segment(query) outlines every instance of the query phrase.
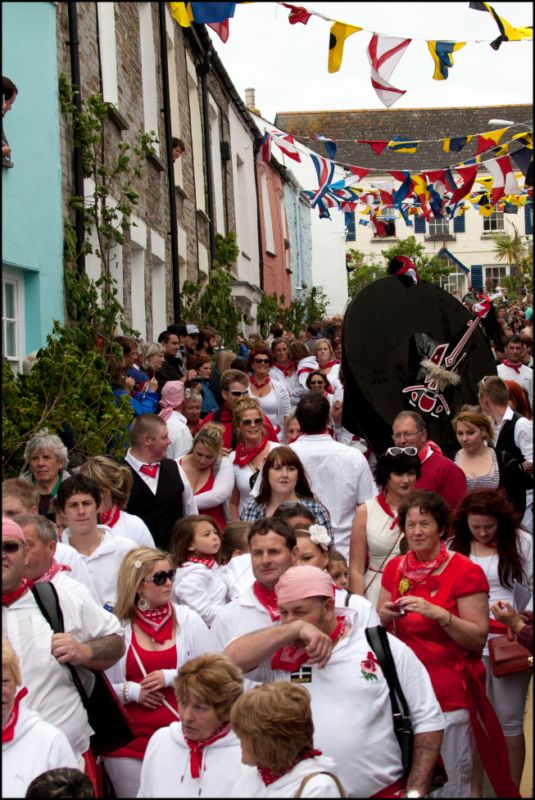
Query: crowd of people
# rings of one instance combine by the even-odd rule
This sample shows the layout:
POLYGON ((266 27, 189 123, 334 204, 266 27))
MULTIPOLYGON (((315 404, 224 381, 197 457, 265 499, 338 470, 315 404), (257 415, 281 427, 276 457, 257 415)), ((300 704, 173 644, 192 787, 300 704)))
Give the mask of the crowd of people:
POLYGON ((129 447, 122 460, 108 453, 84 457, 69 451, 60 433, 38 430, 25 445, 22 474, 3 481, 2 791, 5 797, 195 797, 482 797, 485 772, 497 797, 518 796, 525 758, 524 714, 531 673, 529 667, 497 678, 488 641, 508 633, 532 653, 533 530, 532 309, 528 302, 519 308, 496 307, 504 338, 503 352, 495 348, 496 373, 482 378, 472 405, 463 406, 450 422, 460 449, 448 456, 430 437, 422 414, 402 409, 392 421, 392 445, 382 454, 343 426, 342 317, 308 325, 297 338, 275 322, 266 339, 240 337, 238 352, 225 350, 216 329, 174 322, 152 343, 117 337, 119 356, 110 359, 110 386, 118 403, 130 403, 129 447), (98 752, 87 703, 97 674, 105 675, 109 701, 127 712, 131 735, 98 752), (392 712, 389 670, 394 673, 409 710, 412 727, 410 759, 406 761, 392 712), (370 631, 383 627, 390 670, 370 631))

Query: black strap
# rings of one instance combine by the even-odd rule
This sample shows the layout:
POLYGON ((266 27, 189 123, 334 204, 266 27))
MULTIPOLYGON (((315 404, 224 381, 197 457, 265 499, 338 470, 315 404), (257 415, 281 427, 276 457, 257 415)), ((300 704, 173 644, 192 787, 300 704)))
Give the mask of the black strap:
POLYGON ((346 608, 347 606, 348 608, 350 599, 353 594, 354 593, 346 589, 346 594, 345 602, 344 604, 346 608))

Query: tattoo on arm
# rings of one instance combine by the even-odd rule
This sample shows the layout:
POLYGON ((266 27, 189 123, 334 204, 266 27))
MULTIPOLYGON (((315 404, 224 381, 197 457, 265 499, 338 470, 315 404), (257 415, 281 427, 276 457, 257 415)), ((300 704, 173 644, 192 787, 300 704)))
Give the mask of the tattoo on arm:
POLYGON ((96 639, 90 640, 85 643, 89 648, 91 652, 90 659, 85 666, 95 669, 105 669, 117 662, 123 654, 125 647, 123 637, 117 634, 110 634, 96 639))

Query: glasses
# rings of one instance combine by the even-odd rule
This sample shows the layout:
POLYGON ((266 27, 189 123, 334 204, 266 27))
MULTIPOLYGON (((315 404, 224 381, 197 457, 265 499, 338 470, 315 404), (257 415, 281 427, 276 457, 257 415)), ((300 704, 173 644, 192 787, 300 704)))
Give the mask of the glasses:
POLYGON ((241 424, 247 427, 249 427, 252 425, 258 425, 256 426, 263 424, 263 419, 261 418, 256 418, 252 419, 245 419, 241 420, 241 424))
POLYGON ((9 554, 13 554, 19 551, 24 545, 22 543, 7 541, 9 542, 2 542, 2 553, 9 554))
POLYGON ((254 363, 259 364, 270 364, 269 359, 263 359, 255 358, 254 361, 254 363))
POLYGON ((400 447, 394 446, 396 447, 391 447, 387 449, 386 453, 391 456, 398 456, 404 454, 410 456, 416 456, 418 451, 416 447, 400 447))
POLYGON ((163 571, 163 570, 155 573, 152 578, 145 578, 144 581, 148 581, 152 582, 157 586, 163 586, 168 581, 173 582, 176 574, 176 570, 163 571))
POLYGON ((243 391, 233 390, 229 390, 229 392, 232 396, 236 397, 240 397, 248 395, 248 391, 247 390, 243 391))
POLYGON ((319 386, 325 386, 325 382, 321 380, 315 380, 317 381, 312 380, 309 385, 312 386, 316 385, 319 386))
POLYGON ((418 430, 414 432, 410 432, 394 433, 391 438, 395 441, 404 438, 402 437, 408 438, 412 438, 417 436, 421 434, 423 430, 418 430))

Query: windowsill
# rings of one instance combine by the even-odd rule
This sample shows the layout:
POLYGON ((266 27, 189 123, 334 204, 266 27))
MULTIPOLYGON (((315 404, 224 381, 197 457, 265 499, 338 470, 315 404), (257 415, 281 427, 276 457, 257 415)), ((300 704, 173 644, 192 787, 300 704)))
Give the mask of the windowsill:
POLYGON ((175 185, 175 192, 180 195, 183 199, 187 199, 188 195, 184 188, 178 185, 175 185))
POLYGON ((210 219, 209 217, 203 209, 197 208, 196 210, 196 214, 204 221, 208 224, 210 223, 210 219))
POLYGON ((266 254, 274 257, 276 256, 276 252, 267 248, 266 248, 265 252, 266 254))
POLYGON ((152 163, 159 172, 163 172, 165 170, 165 166, 159 156, 154 153, 147 153, 147 160, 152 163))
POLYGON ((370 242, 375 242, 394 241, 398 241, 399 239, 400 238, 396 235, 397 236, 377 237, 373 237, 370 242))
POLYGON ((456 240, 456 234, 447 233, 449 234, 425 234, 425 241, 452 241, 456 240))
POLYGON ((484 231, 481 235, 480 239, 491 239, 496 236, 505 234, 504 233, 503 229, 502 231, 484 231))
POLYGON ((125 117, 121 114, 117 108, 112 105, 109 107, 108 114, 109 118, 115 125, 119 131, 129 130, 129 125, 125 117))

